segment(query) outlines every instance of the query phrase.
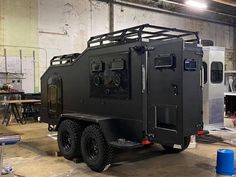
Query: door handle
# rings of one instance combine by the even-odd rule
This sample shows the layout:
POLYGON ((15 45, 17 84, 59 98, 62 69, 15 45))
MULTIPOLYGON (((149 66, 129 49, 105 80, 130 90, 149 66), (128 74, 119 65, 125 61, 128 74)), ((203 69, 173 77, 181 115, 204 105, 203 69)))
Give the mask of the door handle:
POLYGON ((142 93, 144 93, 146 89, 146 72, 145 67, 146 66, 142 65, 142 93))

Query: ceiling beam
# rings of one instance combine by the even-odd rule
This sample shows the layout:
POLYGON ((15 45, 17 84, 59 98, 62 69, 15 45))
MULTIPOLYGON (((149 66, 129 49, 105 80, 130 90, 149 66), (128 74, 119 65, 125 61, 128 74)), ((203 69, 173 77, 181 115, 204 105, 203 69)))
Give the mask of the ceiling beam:
POLYGON ((219 3, 230 6, 236 7, 236 1, 234 0, 212 0, 215 2, 219 3))

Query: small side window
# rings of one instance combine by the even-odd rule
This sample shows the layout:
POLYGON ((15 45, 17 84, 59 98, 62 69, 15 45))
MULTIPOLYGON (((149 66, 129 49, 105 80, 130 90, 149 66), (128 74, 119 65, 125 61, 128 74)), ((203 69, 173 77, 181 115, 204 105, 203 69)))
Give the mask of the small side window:
POLYGON ((172 68, 176 67, 175 66, 175 56, 172 54, 161 54, 157 56, 154 60, 154 67, 157 69, 172 68))
POLYGON ((49 85, 48 88, 48 95, 49 111, 51 113, 56 113, 57 111, 57 106, 58 102, 57 104, 58 99, 57 86, 55 85, 49 85))
POLYGON ((101 62, 92 62, 91 65, 91 71, 94 72, 99 72, 103 71, 103 63, 101 62))
POLYGON ((186 59, 184 62, 184 67, 185 71, 196 71, 197 67, 197 63, 196 60, 192 59, 186 59))
POLYGON ((112 71, 119 70, 123 70, 125 66, 124 64, 124 60, 120 59, 122 60, 118 60, 112 61, 111 65, 111 69, 112 71))
POLYGON ((59 113, 60 115, 62 111, 62 82, 61 78, 57 75, 56 74, 49 77, 47 85, 47 92, 48 108, 48 112, 51 118, 53 118, 58 117, 59 113))
POLYGON ((223 63, 221 62, 212 62, 211 67, 211 82, 214 83, 221 83, 223 80, 223 63))

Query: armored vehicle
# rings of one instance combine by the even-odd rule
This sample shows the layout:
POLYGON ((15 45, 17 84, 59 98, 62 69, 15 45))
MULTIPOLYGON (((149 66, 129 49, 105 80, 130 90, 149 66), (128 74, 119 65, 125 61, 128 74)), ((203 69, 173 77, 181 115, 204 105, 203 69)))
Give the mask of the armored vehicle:
POLYGON ((84 52, 54 57, 51 61, 50 66, 41 79, 41 95, 42 99, 41 120, 49 124, 49 130, 58 130, 58 143, 61 154, 67 159, 78 158, 80 155, 90 168, 95 171, 100 172, 112 163, 113 148, 135 148, 152 143, 160 143, 168 152, 181 152, 189 146, 190 136, 196 134, 203 129, 202 110, 202 97, 203 75, 201 71, 203 51, 198 45, 200 40, 197 32, 193 32, 179 29, 162 27, 146 24, 130 28, 96 36, 90 38, 87 44, 87 48, 84 52))

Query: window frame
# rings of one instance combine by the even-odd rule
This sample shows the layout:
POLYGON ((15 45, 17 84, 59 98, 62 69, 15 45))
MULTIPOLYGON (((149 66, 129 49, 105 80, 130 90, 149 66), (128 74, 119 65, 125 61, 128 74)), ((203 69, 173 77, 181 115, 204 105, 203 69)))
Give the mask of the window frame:
POLYGON ((58 115, 62 113, 62 96, 63 98, 62 91, 62 79, 58 75, 54 75, 48 78, 47 87, 47 96, 48 110, 48 114, 52 117, 57 117, 58 115), (55 105, 52 106, 50 102, 52 94, 51 90, 49 89, 54 89, 54 93, 56 98, 55 99, 55 105))
POLYGON ((154 58, 154 67, 157 69, 172 69, 176 67, 176 57, 175 55, 171 53, 172 54, 160 54, 154 58), (168 64, 160 64, 157 62, 163 60, 167 60, 168 58, 169 62, 168 64))
POLYGON ((218 84, 222 83, 224 79, 223 78, 224 76, 223 75, 224 69, 223 62, 217 61, 213 61, 211 64, 210 73, 211 83, 214 84, 218 84), (220 80, 218 80, 214 79, 214 75, 217 74, 212 72, 217 72, 215 71, 219 72, 217 73, 218 77, 217 75, 218 78, 220 74, 220 80), (212 69, 214 64, 217 64, 216 69, 217 67, 217 70, 213 69, 215 70, 212 69), (220 65, 221 68, 219 70, 219 63, 220 65), (219 73, 220 72, 222 73, 219 73))

